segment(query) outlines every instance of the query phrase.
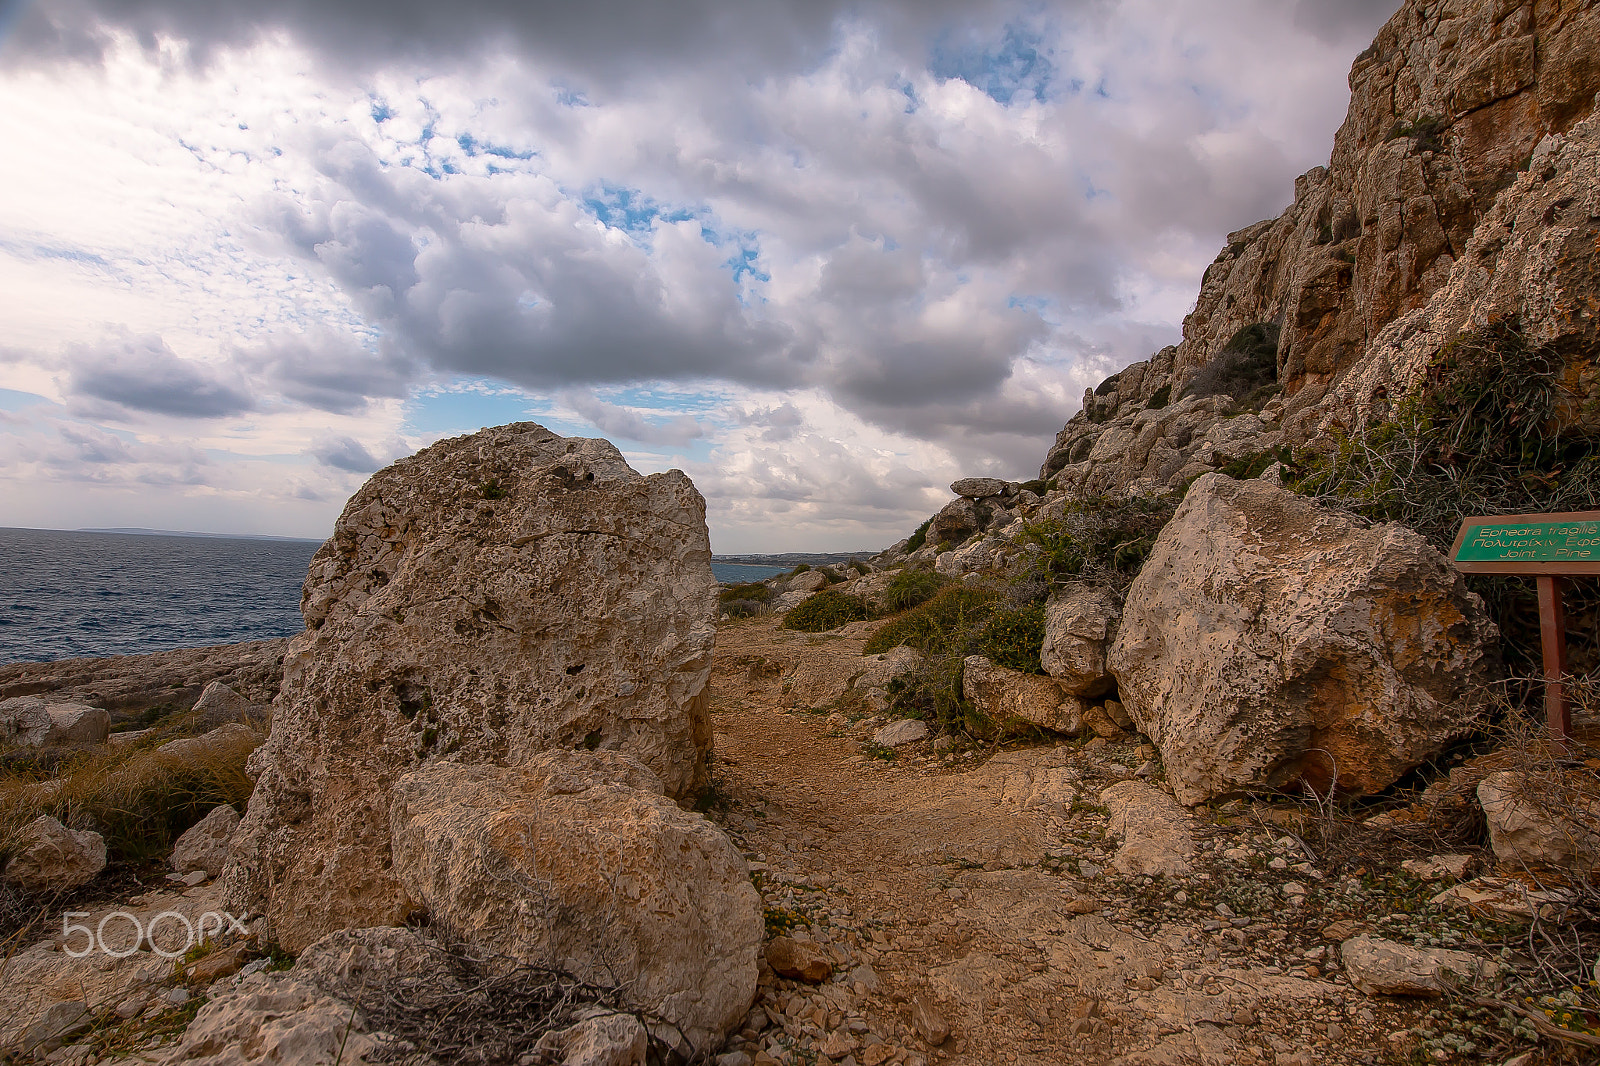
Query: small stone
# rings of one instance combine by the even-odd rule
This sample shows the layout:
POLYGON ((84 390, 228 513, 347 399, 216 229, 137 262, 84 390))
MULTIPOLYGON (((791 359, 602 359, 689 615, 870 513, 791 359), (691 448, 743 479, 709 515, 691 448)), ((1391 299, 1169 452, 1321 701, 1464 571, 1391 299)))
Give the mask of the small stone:
POLYGON ((24 1032, 19 1042, 22 1047, 36 1054, 46 1054, 62 1046, 65 1042, 88 1028, 92 1020, 88 1005, 82 1001, 66 1001, 52 1004, 24 1032))
POLYGON ((942 1014, 932 1002, 924 996, 918 995, 912 1000, 912 1022, 921 1037, 932 1047, 938 1047, 950 1036, 950 1029, 942 1014))
POLYGON ((768 965, 780 976, 815 984, 825 981, 833 972, 832 963, 815 944, 786 937, 777 937, 767 944, 765 954, 768 965))
POLYGON ((821 1054, 833 1059, 842 1059, 849 1055, 856 1050, 857 1045, 854 1039, 846 1032, 842 1030, 837 1030, 828 1034, 819 1049, 821 1054))
POLYGON ((168 991, 161 997, 163 1001, 172 1006, 176 1007, 180 1007, 187 1003, 191 997, 189 992, 185 989, 181 988, 175 988, 168 991))
POLYGON ((752 1060, 750 1056, 744 1052, 735 1050, 718 1056, 715 1061, 717 1066, 751 1066, 752 1060))
POLYGON ((930 730, 925 722, 914 719, 904 719, 885 726, 874 734, 873 742, 881 747, 892 748, 900 747, 926 739, 930 730))

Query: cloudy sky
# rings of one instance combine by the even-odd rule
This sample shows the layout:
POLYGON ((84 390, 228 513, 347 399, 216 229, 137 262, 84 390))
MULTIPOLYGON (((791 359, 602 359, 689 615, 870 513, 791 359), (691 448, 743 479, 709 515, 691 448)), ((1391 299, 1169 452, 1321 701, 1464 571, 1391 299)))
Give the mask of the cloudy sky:
POLYGON ((502 0, 0 0, 0 526, 132 526, 325 537, 346 497, 377 467, 442 437, 527 418, 565 434, 611 438, 641 472, 684 468, 706 496, 715 551, 874 550, 898 539, 944 502, 955 476, 1031 477, 1086 386, 1171 341, 1226 233, 1286 207, 1295 175, 1326 160, 1347 102, 1346 71, 1398 0, 862 0, 589 0, 585 3, 502 0))

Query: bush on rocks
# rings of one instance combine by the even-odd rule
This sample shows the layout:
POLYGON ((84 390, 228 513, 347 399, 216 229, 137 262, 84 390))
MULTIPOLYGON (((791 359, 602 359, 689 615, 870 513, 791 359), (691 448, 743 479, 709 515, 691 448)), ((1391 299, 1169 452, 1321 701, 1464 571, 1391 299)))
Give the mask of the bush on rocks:
POLYGON ((898 572, 890 583, 884 595, 883 603, 888 613, 896 613, 916 607, 929 600, 949 582, 945 577, 932 570, 913 567, 909 567, 898 572))
POLYGON ((820 632, 838 628, 853 622, 867 620, 871 615, 864 601, 857 597, 826 588, 788 612, 784 620, 784 628, 806 632, 820 632))

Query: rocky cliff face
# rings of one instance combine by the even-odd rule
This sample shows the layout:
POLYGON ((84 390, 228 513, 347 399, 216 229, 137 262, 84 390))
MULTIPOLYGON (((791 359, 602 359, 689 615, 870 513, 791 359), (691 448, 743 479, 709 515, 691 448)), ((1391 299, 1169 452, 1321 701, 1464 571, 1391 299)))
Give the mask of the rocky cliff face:
POLYGON ((1297 179, 1293 204, 1282 216, 1237 231, 1206 273, 1182 342, 1130 367, 1085 395, 1083 410, 1063 428, 1040 473, 1079 495, 1159 491, 1261 448, 1314 443, 1334 425, 1346 426, 1414 383, 1428 361, 1463 329, 1511 319, 1535 343, 1550 345, 1567 357, 1574 415, 1595 407, 1595 324, 1600 134, 1591 118, 1600 84, 1600 4, 1554 0, 1408 0, 1353 65, 1351 104, 1328 163, 1297 179), (1218 389, 1219 362, 1238 362, 1254 346, 1270 355, 1251 380, 1256 396, 1218 389))

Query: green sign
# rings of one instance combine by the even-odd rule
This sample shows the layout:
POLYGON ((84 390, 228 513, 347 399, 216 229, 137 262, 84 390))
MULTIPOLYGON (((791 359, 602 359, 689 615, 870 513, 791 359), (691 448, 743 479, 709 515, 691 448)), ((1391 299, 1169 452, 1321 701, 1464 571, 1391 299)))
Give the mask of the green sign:
POLYGON ((1513 520, 1471 520, 1462 531, 1454 558, 1460 562, 1600 562, 1600 521, 1523 521, 1513 520))

